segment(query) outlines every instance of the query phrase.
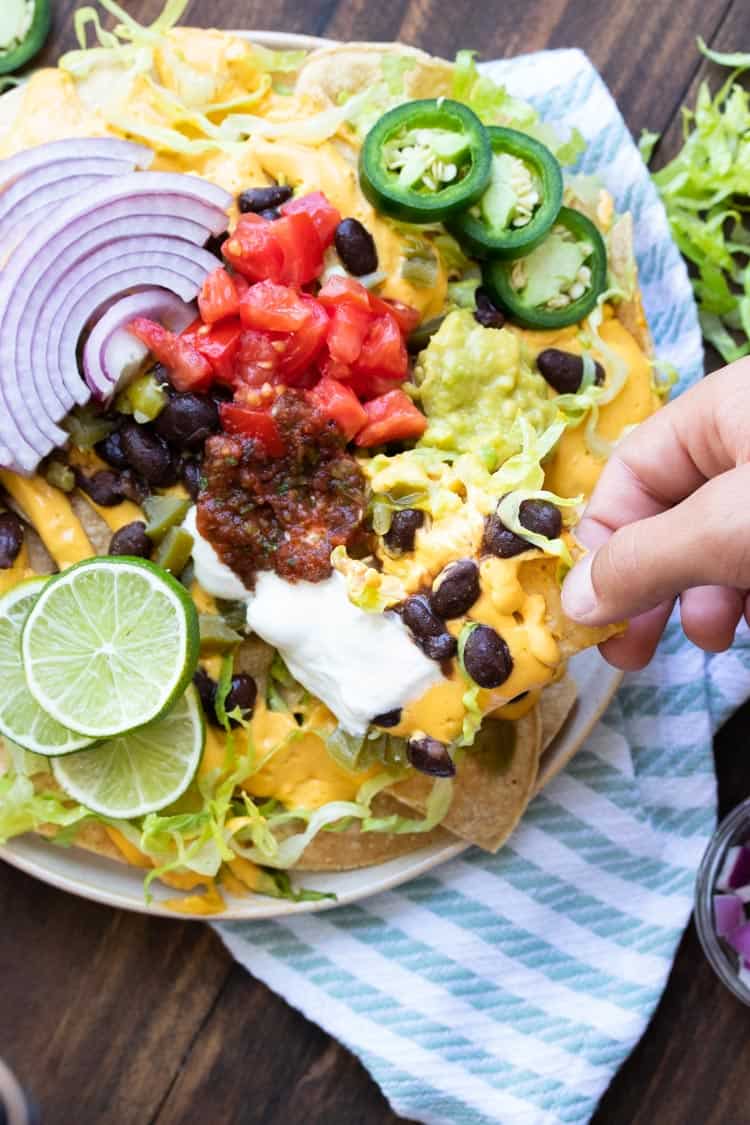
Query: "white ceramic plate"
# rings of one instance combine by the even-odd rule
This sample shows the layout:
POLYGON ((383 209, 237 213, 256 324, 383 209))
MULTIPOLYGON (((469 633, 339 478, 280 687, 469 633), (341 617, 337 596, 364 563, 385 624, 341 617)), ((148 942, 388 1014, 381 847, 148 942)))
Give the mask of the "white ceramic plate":
MULTIPOLYGON (((38 836, 28 835, 0 848, 0 858, 31 875, 62 890, 115 907, 174 918, 181 917, 160 904, 176 892, 155 884, 152 903, 147 906, 143 894, 142 872, 74 848, 66 849, 55 847, 38 836)), ((380 865, 349 872, 322 874, 306 873, 298 878, 317 890, 336 894, 336 901, 295 903, 259 896, 237 899, 227 896, 227 909, 221 919, 254 920, 319 910, 354 901, 404 883, 462 852, 468 845, 459 842, 429 847, 380 865)), ((595 649, 577 655, 568 666, 578 688, 579 698, 564 727, 541 759, 538 789, 548 782, 567 762, 581 746, 617 690, 622 676, 603 661, 595 649)), ((299 49, 328 45, 328 40, 282 33, 253 32, 251 38, 272 48, 299 49)), ((18 102, 16 92, 2 97, 0 107, 0 132, 11 126, 18 102)))

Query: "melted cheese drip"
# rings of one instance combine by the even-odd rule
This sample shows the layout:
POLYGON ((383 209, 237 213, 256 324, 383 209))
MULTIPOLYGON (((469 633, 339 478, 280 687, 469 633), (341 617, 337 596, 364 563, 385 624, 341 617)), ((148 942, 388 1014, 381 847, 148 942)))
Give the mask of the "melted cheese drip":
POLYGON ((94 554, 91 544, 65 495, 38 476, 26 478, 6 470, 0 470, 0 481, 38 533, 48 551, 61 570, 94 554))
POLYGON ((30 565, 28 550, 24 543, 11 568, 0 569, 0 595, 4 594, 24 580, 33 576, 34 572, 30 565))

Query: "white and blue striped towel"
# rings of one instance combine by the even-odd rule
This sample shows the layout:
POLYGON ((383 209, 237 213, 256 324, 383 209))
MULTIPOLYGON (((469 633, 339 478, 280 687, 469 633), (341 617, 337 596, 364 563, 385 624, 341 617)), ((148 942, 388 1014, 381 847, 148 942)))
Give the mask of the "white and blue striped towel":
MULTIPOLYGON (((708 658, 688 644, 673 621, 651 667, 627 680, 603 719, 568 768, 535 800, 507 846, 494 858, 475 849, 400 888, 350 906, 275 922, 229 923, 217 927, 229 949, 250 971, 360 1056, 397 1112, 420 1121, 445 1125, 574 1125, 587 1121, 611 1078, 642 1033, 663 989, 675 950, 691 910, 694 872, 716 818, 711 749, 711 733, 745 697, 750 681, 750 636, 744 632, 732 653, 708 658)), ((599 173, 617 198, 618 209, 634 212, 642 286, 659 356, 676 364, 683 388, 701 376, 702 350, 696 314, 685 269, 669 236, 663 211, 615 103, 585 55, 567 49, 489 65, 489 73, 537 104, 546 120, 579 127, 589 143, 580 170, 599 173)))

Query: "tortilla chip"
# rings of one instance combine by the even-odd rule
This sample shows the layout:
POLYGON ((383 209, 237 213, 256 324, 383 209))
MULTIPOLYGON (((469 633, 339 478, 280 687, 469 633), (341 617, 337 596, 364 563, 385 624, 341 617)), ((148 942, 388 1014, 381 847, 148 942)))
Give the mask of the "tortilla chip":
POLYGON ((558 644, 562 663, 578 652, 601 643, 611 637, 624 631, 624 624, 601 626, 588 626, 577 623, 566 617, 562 608, 561 592, 557 577, 557 559, 545 556, 526 560, 520 568, 519 577, 524 590, 530 594, 539 594, 544 597, 547 609, 547 621, 558 644))
POLYGON ((89 540, 96 555, 104 556, 108 554, 109 546, 112 535, 112 531, 102 517, 96 512, 83 495, 77 492, 72 492, 69 497, 71 505, 89 540))
POLYGON ((326 47, 312 52, 300 69, 295 88, 296 94, 308 96, 325 105, 340 105, 342 97, 350 96, 382 82, 384 75, 382 61, 385 56, 414 60, 412 65, 404 71, 404 86, 406 97, 415 99, 429 97, 450 96, 452 87, 453 65, 447 61, 431 56, 420 50, 401 44, 353 43, 348 45, 326 47))
POLYGON ((562 728, 575 705, 577 698, 577 689, 574 681, 570 676, 567 675, 545 687, 541 695, 539 707, 542 723, 542 753, 548 748, 562 728))
POLYGON ((638 272, 633 245, 633 219, 631 213, 628 212, 618 217, 610 232, 608 242, 609 267, 615 281, 626 293, 631 292, 633 296, 613 304, 617 318, 630 333, 647 356, 652 356, 654 352, 653 342, 645 313, 638 281, 638 272))
MULTIPOLYGON (((294 869, 306 871, 341 871, 373 866, 434 845, 455 843, 455 837, 440 827, 425 833, 416 833, 397 835, 373 832, 361 832, 358 825, 353 825, 344 832, 320 832, 309 845, 294 869)), ((412 811, 386 795, 380 795, 373 801, 373 810, 377 816, 386 816, 392 813, 410 816, 412 811)))
MULTIPOLYGON (((486 721, 479 736, 480 746, 467 751, 457 767, 452 804, 440 827, 490 852, 496 852, 512 832, 522 815, 534 790, 541 745, 542 723, 539 712, 537 707, 513 724, 491 719, 486 721), (504 737, 497 738, 501 731, 514 731, 512 744, 504 737)), ((389 791, 400 802, 424 814, 432 785, 431 779, 421 774, 417 774, 393 786, 389 791)))

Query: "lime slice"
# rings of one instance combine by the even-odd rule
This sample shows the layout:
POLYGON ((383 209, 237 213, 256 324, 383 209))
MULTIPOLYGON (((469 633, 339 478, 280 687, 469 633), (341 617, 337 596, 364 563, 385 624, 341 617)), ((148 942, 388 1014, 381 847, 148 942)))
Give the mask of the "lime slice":
POLYGON ((21 638, 23 626, 47 579, 40 578, 22 582, 0 598, 0 732, 23 748, 48 757, 65 754, 90 745, 92 739, 69 730, 42 710, 28 689, 21 659, 21 638))
POLYGON ((186 590, 166 572, 142 560, 114 557, 85 560, 49 580, 27 618, 21 642, 24 671, 30 692, 42 708, 63 725, 92 739, 107 738, 140 727, 163 715, 184 692, 196 669, 199 643, 197 612, 186 590))
POLYGON ((192 685, 168 714, 140 729, 105 741, 88 750, 53 760, 52 767, 57 782, 70 797, 100 815, 120 819, 129 819, 162 809, 176 801, 190 785, 201 759, 205 735, 202 710, 196 689, 192 685))

